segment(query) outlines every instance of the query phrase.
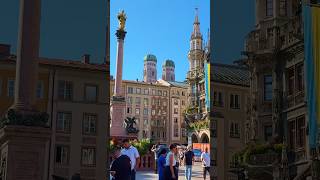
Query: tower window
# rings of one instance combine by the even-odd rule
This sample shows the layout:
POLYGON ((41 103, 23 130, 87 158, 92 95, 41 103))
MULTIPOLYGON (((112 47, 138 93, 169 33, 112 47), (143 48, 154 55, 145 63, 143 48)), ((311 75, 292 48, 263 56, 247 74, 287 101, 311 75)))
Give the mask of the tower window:
POLYGON ((280 0, 280 15, 282 16, 286 16, 287 14, 287 0, 280 0))
POLYGON ((272 76, 270 75, 265 75, 264 78, 264 100, 267 101, 271 101, 272 99, 272 76))
POLYGON ((266 16, 273 16, 273 0, 266 0, 266 16))

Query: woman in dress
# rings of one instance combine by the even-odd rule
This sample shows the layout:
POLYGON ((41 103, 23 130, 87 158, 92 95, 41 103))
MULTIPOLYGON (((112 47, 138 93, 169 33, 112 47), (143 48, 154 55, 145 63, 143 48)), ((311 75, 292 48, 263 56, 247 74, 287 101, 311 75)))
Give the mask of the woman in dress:
POLYGON ((166 163, 166 156, 167 152, 166 149, 162 149, 160 152, 157 164, 158 166, 158 178, 159 176, 158 180, 165 180, 164 177, 164 171, 166 163))
POLYGON ((178 176, 177 161, 175 157, 177 154, 177 148, 176 144, 171 144, 170 146, 170 150, 168 154, 166 156, 165 174, 165 180, 177 180, 178 178, 178 176))

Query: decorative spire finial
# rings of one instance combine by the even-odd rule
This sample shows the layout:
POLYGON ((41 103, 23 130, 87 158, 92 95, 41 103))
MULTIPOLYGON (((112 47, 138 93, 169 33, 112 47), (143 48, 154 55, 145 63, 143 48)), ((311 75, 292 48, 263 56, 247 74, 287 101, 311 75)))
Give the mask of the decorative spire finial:
POLYGON ((195 22, 193 23, 198 24, 199 23, 198 16, 198 8, 196 6, 195 11, 195 22))

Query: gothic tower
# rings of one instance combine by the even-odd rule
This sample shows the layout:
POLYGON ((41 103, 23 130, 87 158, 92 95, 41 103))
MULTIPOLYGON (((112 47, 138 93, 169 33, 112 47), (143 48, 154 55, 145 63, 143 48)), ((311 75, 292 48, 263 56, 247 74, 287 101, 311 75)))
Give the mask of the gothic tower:
POLYGON ((157 71, 156 67, 157 63, 157 59, 155 55, 149 54, 144 57, 144 82, 152 83, 156 82, 157 78, 157 71))
POLYGON ((193 30, 191 35, 190 44, 190 49, 188 55, 189 62, 190 66, 189 67, 189 71, 187 75, 187 80, 190 86, 189 87, 190 97, 189 102, 191 105, 199 107, 199 111, 202 111, 205 107, 204 99, 199 98, 204 96, 204 85, 203 81, 200 80, 204 78, 204 57, 205 53, 203 45, 203 39, 202 35, 200 31, 200 23, 198 17, 198 12, 196 8, 196 14, 195 19, 193 25, 193 30))
POLYGON ((162 79, 166 81, 175 81, 175 65, 173 61, 168 59, 169 60, 167 60, 163 63, 162 70, 162 79))

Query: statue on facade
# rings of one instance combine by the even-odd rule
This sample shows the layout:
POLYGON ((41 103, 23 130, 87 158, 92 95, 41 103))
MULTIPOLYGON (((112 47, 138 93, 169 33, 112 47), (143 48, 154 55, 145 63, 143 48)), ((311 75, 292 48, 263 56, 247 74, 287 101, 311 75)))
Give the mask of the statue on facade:
POLYGON ((245 143, 248 143, 250 140, 250 124, 251 110, 251 106, 250 99, 248 96, 247 100, 246 113, 246 119, 245 134, 245 143))
POLYGON ((125 127, 127 132, 130 133, 138 133, 139 131, 138 129, 134 127, 134 124, 136 124, 135 117, 129 118, 131 117, 127 117, 125 120, 125 125, 126 125, 125 127))
POLYGON ((257 111, 257 92, 254 92, 253 95, 252 108, 251 113, 252 111, 251 118, 251 139, 254 140, 256 139, 257 135, 257 118, 256 120, 257 115, 256 117, 257 111))
POLYGON ((280 112, 279 105, 279 94, 278 90, 274 90, 273 107, 272 119, 273 123, 273 133, 276 139, 277 136, 279 136, 279 118, 280 120, 279 113, 280 112))
POLYGON ((117 17, 119 22, 119 28, 118 26, 119 30, 124 31, 125 27, 125 23, 127 18, 125 13, 123 9, 121 12, 119 12, 117 17))

